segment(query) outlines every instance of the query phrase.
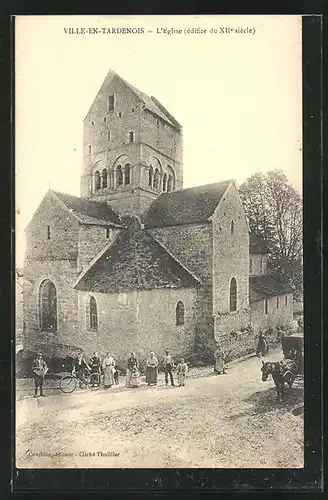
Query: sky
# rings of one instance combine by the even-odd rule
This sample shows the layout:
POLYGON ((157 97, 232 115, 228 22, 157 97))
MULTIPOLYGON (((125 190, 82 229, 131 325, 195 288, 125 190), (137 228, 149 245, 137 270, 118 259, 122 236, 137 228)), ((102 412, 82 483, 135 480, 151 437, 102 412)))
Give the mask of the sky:
POLYGON ((184 160, 184 188, 234 178, 239 185, 252 174, 278 168, 283 170, 298 192, 302 187, 302 105, 301 16, 56 16, 18 16, 16 20, 15 75, 15 149, 16 203, 16 266, 22 266, 25 248, 25 228, 47 191, 51 189, 79 196, 82 161, 82 122, 109 69, 113 70, 134 86, 146 93, 155 96, 183 126, 184 160), (112 34, 106 30, 124 27, 144 28, 144 34, 112 34), (65 28, 98 28, 98 34, 67 34, 65 28), (207 33, 186 33, 187 28, 207 29, 207 33), (249 33, 235 33, 238 27, 248 29, 249 33), (220 27, 230 28, 230 33, 220 33, 220 27), (162 28, 175 29, 171 34, 164 33, 162 28))

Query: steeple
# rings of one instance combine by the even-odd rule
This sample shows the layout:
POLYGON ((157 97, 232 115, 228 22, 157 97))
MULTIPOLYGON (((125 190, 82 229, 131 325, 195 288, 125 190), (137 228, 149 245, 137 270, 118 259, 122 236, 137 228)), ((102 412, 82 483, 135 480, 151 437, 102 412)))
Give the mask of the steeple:
POLYGON ((83 171, 81 179, 81 196, 86 198, 106 201, 121 214, 133 215, 142 213, 161 192, 183 189, 182 142, 182 127, 156 98, 148 96, 131 85, 110 69, 84 120, 83 171))

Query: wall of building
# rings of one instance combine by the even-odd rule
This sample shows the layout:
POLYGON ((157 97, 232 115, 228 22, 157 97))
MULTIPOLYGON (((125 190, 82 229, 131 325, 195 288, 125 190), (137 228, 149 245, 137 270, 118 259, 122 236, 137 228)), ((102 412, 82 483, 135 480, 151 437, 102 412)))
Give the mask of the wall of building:
POLYGON ((72 260, 76 259, 78 246, 79 234, 79 222, 60 202, 56 200, 55 195, 49 192, 45 197, 38 208, 28 226, 25 233, 26 237, 26 251, 25 255, 27 259, 32 261, 39 260, 72 260), (50 239, 48 239, 48 225, 50 228, 50 239))
POLYGON ((52 193, 48 193, 33 217, 26 230, 26 251, 24 265, 23 301, 24 321, 24 346, 36 341, 68 343, 71 333, 78 328, 77 321, 77 293, 72 289, 79 273, 77 262, 80 225, 78 221, 55 197, 52 193), (56 285, 57 299, 57 333, 49 334, 40 332, 39 315, 39 291, 40 285, 45 279, 49 279, 56 285), (50 240, 47 236, 47 225, 50 225, 50 240))
POLYGON ((77 264, 66 260, 50 261, 26 260, 24 268, 24 301, 23 305, 24 313, 24 347, 32 349, 35 342, 56 343, 61 343, 70 344, 75 335, 78 330, 77 305, 77 293, 73 288, 78 276, 77 264), (39 305, 39 295, 40 285, 46 279, 52 280, 56 288, 57 302, 57 332, 51 333, 41 332, 39 318, 40 314, 39 305))
POLYGON ((212 232, 212 226, 208 223, 201 223, 199 224, 185 225, 159 228, 150 230, 151 234, 161 243, 185 266, 201 280, 203 286, 199 289, 195 307, 195 330, 208 339, 214 339, 213 305, 212 298, 212 259, 213 255, 212 232))
POLYGON ((213 314, 215 318, 216 338, 228 331, 235 330, 245 327, 249 324, 249 267, 249 234, 244 212, 236 187, 233 183, 222 199, 213 217, 213 314), (237 286, 237 311, 230 313, 230 283, 233 276, 236 280, 237 286), (234 225, 233 234, 231 232, 231 224, 232 220, 234 225))
POLYGON ((249 271, 250 275, 257 275, 266 274, 267 270, 267 257, 266 255, 256 254, 250 254, 250 259, 251 263, 249 267, 249 271))
POLYGON ((279 326, 288 326, 292 324, 293 318, 293 299, 292 294, 287 294, 287 305, 285 305, 285 295, 278 297, 272 297, 268 299, 268 314, 265 314, 265 299, 255 302, 251 304, 251 319, 253 328, 257 331, 264 328, 279 326), (279 298, 279 308, 277 308, 277 298, 279 298))
POLYGON ((101 225, 81 225, 79 231, 79 244, 78 267, 80 271, 93 260, 92 259, 114 239, 116 235, 119 231, 118 229, 110 228, 109 238, 107 238, 106 226, 101 225))
POLYGON ((180 133, 172 127, 157 118, 147 110, 143 104, 119 77, 115 77, 111 80, 105 80, 90 109, 84 121, 83 153, 84 161, 83 171, 81 179, 81 196, 109 201, 112 206, 121 213, 132 215, 146 209, 152 201, 162 190, 149 187, 148 177, 149 167, 154 157, 158 158, 164 169, 170 164, 176 173, 176 188, 182 188, 182 138, 180 133), (94 190, 94 172, 113 168, 122 155, 122 166, 129 162, 131 166, 131 183, 126 186, 110 186, 100 189, 94 190), (108 95, 115 95, 114 111, 108 111, 108 95), (129 134, 132 130, 135 134, 133 143, 129 143, 129 134), (110 131, 110 140, 108 140, 108 131, 110 131), (91 154, 88 147, 91 146, 91 154))
POLYGON ((79 292, 79 314, 80 330, 74 337, 74 342, 83 348, 87 355, 97 350, 103 356, 108 350, 119 363, 125 365, 127 358, 131 352, 136 352, 141 360, 145 360, 150 351, 154 351, 160 358, 164 355, 165 349, 169 349, 173 355, 178 356, 187 352, 194 339, 194 308, 197 292, 193 289, 157 289, 149 291, 139 291, 117 294, 107 294, 83 292, 79 292), (96 298, 98 313, 98 332, 90 330, 89 305, 91 294, 96 298), (185 306, 185 324, 176 326, 176 304, 181 299, 185 306))

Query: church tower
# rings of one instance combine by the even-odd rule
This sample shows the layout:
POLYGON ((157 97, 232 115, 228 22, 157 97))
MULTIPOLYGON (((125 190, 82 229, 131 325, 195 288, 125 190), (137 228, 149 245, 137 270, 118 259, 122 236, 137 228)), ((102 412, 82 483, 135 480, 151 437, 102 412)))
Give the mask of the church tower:
POLYGON ((147 95, 133 87, 113 71, 109 71, 84 120, 83 155, 83 171, 81 179, 81 197, 89 199, 108 202, 121 215, 140 215, 161 192, 179 190, 183 188, 182 143, 182 127, 156 98, 147 95))

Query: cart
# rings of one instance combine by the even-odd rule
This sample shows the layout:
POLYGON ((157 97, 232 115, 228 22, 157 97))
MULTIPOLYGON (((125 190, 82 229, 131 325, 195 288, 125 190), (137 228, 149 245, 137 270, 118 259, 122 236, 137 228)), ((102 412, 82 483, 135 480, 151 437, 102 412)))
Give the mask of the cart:
POLYGON ((291 359, 297 362, 297 369, 298 375, 303 377, 304 369, 304 337, 303 333, 296 333, 289 336, 284 336, 282 339, 282 348, 285 359, 291 359))

